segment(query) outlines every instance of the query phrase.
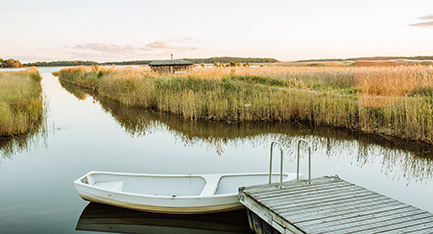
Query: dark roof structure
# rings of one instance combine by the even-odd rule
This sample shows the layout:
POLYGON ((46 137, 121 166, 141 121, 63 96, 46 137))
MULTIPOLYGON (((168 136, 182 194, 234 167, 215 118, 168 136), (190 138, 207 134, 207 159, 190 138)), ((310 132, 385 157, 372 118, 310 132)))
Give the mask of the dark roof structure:
POLYGON ((155 60, 150 63, 149 66, 184 66, 193 65, 194 63, 188 61, 182 60, 155 60))

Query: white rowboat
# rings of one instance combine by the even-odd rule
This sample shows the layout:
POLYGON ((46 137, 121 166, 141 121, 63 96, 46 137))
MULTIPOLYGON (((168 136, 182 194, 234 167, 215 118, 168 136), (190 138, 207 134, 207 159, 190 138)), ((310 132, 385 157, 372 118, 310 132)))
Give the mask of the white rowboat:
MULTIPOLYGON (((158 213, 183 214, 193 214, 221 212, 235 210, 244 208, 242 204, 238 201, 238 187, 260 184, 264 184, 269 182, 269 173, 245 173, 223 174, 173 175, 142 174, 128 173, 102 172, 92 171, 74 181, 74 185, 78 193, 84 200, 137 210, 158 213)), ((282 173, 283 182, 296 179, 296 173, 282 173)), ((272 174, 272 179, 276 180, 280 180, 280 174, 272 174)))

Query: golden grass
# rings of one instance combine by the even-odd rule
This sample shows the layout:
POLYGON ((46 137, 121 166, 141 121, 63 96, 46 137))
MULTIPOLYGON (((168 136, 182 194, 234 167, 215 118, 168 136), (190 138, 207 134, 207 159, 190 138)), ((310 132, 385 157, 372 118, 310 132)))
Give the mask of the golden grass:
POLYGON ((43 111, 42 95, 41 78, 37 69, 32 68, 25 71, 11 72, 0 72, 0 136, 10 136, 25 133, 37 129, 41 122, 43 111))
POLYGON ((110 73, 115 67, 102 67, 95 65, 90 67, 83 66, 79 66, 70 68, 66 68, 62 69, 58 72, 58 76, 62 78, 65 82, 67 82, 86 88, 92 88, 96 86, 104 75, 110 73))
MULTIPOLYGON (((384 135, 397 136, 407 139, 433 143, 433 117, 432 113, 433 91, 433 66, 419 66, 335 67, 277 67, 195 68, 189 73, 176 75, 174 77, 153 73, 146 69, 137 68, 113 69, 99 77, 99 94, 129 106, 139 106, 172 113, 186 119, 203 119, 232 122, 257 121, 305 122, 315 125, 325 125, 384 135)), ((82 74, 78 79, 95 76, 87 67, 86 70, 74 71, 78 74, 82 74)), ((65 73, 61 71, 60 78, 66 80, 65 73)))

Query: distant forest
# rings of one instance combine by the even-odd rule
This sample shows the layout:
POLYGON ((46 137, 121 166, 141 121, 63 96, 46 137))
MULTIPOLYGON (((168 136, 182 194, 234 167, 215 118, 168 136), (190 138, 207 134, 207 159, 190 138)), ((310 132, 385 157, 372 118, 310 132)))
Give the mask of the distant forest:
MULTIPOLYGON (((101 63, 94 61, 83 61, 79 60, 71 61, 62 61, 40 62, 26 63, 21 65, 18 60, 4 60, 0 59, 0 67, 21 67, 22 65, 28 67, 35 66, 39 67, 56 66, 80 66, 103 65, 146 65, 152 62, 154 60, 135 60, 131 61, 111 62, 105 62, 101 63)), ((279 62, 279 60, 272 58, 262 58, 240 57, 211 57, 209 58, 181 58, 184 60, 192 62, 196 64, 206 63, 210 64, 215 63, 231 63, 233 60, 237 63, 272 63, 279 62)), ((379 56, 375 57, 366 57, 344 58, 315 59, 299 60, 294 62, 310 62, 347 61, 379 60, 394 60, 398 59, 417 60, 433 60, 433 56, 417 56, 409 57, 387 56, 379 56)))
POLYGON ((338 61, 354 61, 373 60, 394 60, 398 59, 417 60, 433 60, 433 56, 418 56, 408 57, 388 56, 378 56, 374 57, 364 57, 348 58, 344 59, 340 58, 318 59, 315 59, 299 60, 295 62, 319 62, 338 61))
POLYGON ((270 63, 279 62, 279 60, 272 58, 255 58, 247 57, 249 58, 241 57, 211 57, 209 58, 184 58, 183 60, 189 61, 197 64, 204 63, 212 63, 216 62, 221 63, 229 63, 233 61, 235 61, 239 63, 270 63))
MULTIPOLYGON (((77 60, 75 61, 63 61, 41 62, 26 63, 22 65, 30 67, 31 66, 43 67, 52 66, 81 66, 102 65, 146 65, 152 62, 154 60, 136 60, 132 61, 112 62, 107 62, 99 63, 95 61, 83 61, 77 60)), ((204 63, 212 63, 216 62, 221 63, 229 63, 233 61, 240 63, 265 63, 280 62, 273 58, 253 58, 247 57, 249 58, 237 57, 212 57, 210 58, 183 58, 183 60, 189 61, 197 64, 204 63)))
POLYGON ((152 61, 150 60, 142 60, 132 61, 112 62, 107 62, 101 63, 94 61, 87 61, 76 60, 72 61, 61 61, 41 62, 26 63, 23 65, 28 66, 46 67, 49 66, 82 66, 101 65, 143 65, 148 64, 152 61))

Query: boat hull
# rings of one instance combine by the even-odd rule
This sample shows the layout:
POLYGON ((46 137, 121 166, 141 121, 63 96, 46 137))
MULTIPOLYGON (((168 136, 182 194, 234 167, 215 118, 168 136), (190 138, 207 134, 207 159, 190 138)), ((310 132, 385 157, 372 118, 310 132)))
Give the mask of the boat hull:
MULTIPOLYGON (((238 200, 238 187, 245 186, 253 184, 266 183, 269 176, 265 173, 248 174, 202 175, 160 175, 138 174, 103 172, 89 172, 89 173, 73 182, 80 197, 85 200, 119 207, 148 212, 170 214, 200 214, 222 212, 244 209, 244 207, 238 200)), ((285 174, 285 180, 290 180, 295 178, 295 174, 285 174)))
POLYGON ((77 190, 81 198, 87 201, 105 204, 125 208, 142 211, 155 213, 174 214, 200 214, 221 212, 245 209, 245 208, 238 200, 237 195, 229 196, 215 202, 216 199, 206 198, 199 199, 197 198, 191 198, 181 202, 176 201, 176 205, 172 204, 170 207, 170 202, 164 202, 167 204, 162 206, 161 201, 156 202, 148 198, 143 198, 139 199, 135 198, 131 199, 128 195, 123 195, 111 193, 96 193, 91 191, 77 190), (194 206, 190 205, 195 202, 194 206))

